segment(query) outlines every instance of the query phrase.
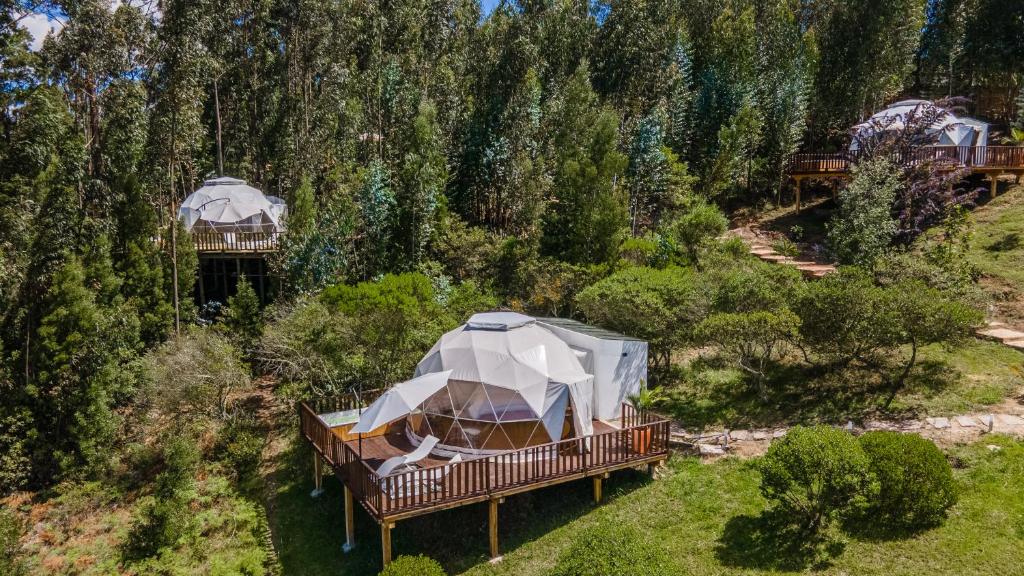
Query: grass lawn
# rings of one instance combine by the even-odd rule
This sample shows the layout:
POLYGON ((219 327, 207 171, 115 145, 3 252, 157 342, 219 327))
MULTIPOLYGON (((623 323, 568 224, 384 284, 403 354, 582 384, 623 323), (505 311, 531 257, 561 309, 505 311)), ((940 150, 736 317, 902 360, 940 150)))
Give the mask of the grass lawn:
POLYGON ((974 240, 969 259, 986 275, 1002 279, 1019 287, 1024 286, 1024 186, 1016 186, 987 203, 973 212, 974 226, 974 240))
POLYGON ((885 392, 879 388, 877 375, 868 371, 851 369, 821 373, 809 366, 793 363, 782 366, 774 375, 769 400, 762 399, 747 382, 745 374, 730 364, 715 359, 691 361, 679 384, 669 388, 665 409, 688 429, 714 426, 743 427, 765 427, 784 424, 827 422, 833 423, 882 417, 908 417, 952 415, 984 410, 1004 402, 1006 398, 1024 394, 1024 353, 993 342, 972 339, 962 346, 952 349, 936 345, 922 348, 918 364, 905 389, 898 395, 888 411, 881 410, 885 392))
MULTIPOLYGON (((648 545, 664 547, 673 564, 671 574, 704 575, 791 573, 812 569, 823 575, 864 575, 1018 574, 1024 559, 1024 443, 994 435, 977 444, 956 449, 952 452, 962 496, 944 526, 919 534, 888 540, 869 535, 840 536, 837 555, 812 567, 775 544, 772 533, 762 529, 762 514, 767 504, 758 491, 759 476, 752 461, 728 459, 704 465, 691 458, 674 457, 664 478, 653 481, 636 472, 615 473, 607 483, 607 501, 598 507, 590 502, 590 482, 582 481, 510 498, 500 509, 503 562, 494 566, 486 563, 486 507, 471 506, 398 523, 393 533, 395 554, 426 554, 438 559, 451 574, 538 576, 547 573, 580 530, 600 524, 629 524, 647 536, 648 545)), ((379 531, 364 512, 357 514, 358 548, 348 556, 340 552, 343 534, 340 486, 334 478, 326 482, 327 493, 315 501, 309 497, 310 482, 304 448, 294 448, 283 464, 294 479, 276 495, 276 536, 285 575, 373 575, 379 566, 379 531)))

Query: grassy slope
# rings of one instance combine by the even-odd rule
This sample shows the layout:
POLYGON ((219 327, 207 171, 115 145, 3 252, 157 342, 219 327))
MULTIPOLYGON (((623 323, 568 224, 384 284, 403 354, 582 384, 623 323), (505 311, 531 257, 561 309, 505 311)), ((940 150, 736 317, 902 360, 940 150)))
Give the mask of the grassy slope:
MULTIPOLYGON (((486 508, 471 506, 399 523, 393 533, 396 554, 427 554, 439 559, 452 574, 539 576, 549 570, 580 528, 603 523, 633 524, 650 537, 650 545, 665 547, 674 562, 673 573, 692 575, 729 575, 797 572, 808 568, 776 548, 756 530, 765 502, 758 492, 758 474, 752 462, 729 459, 704 465, 693 459, 676 457, 666 477, 652 482, 636 472, 616 473, 607 483, 608 500, 601 506, 591 504, 589 482, 583 481, 510 498, 501 506, 501 545, 506 559, 496 566, 486 563, 486 508)), ((894 540, 845 537, 845 550, 828 564, 816 567, 824 575, 856 575, 1015 574, 1024 561, 1024 445, 996 435, 981 443, 956 450, 953 456, 962 466, 956 473, 963 495, 945 525, 925 533, 894 540), (1000 450, 989 450, 986 445, 1000 445, 1000 450)), ((334 478, 326 483, 327 493, 316 501, 308 497, 310 483, 304 450, 294 449, 281 465, 294 481, 282 486, 275 503, 279 523, 275 529, 285 575, 373 575, 378 567, 380 548, 377 528, 362 511, 357 516, 358 550, 347 556, 340 552, 343 536, 340 487, 334 478)))
POLYGON ((972 262, 985 276, 982 283, 993 296, 996 317, 1017 327, 1024 328, 1024 186, 1016 186, 974 211, 974 239, 969 257, 972 262))
POLYGON ((149 568, 141 564, 128 569, 123 562, 121 549, 143 501, 135 492, 123 492, 118 487, 94 482, 59 486, 49 498, 42 498, 32 505, 25 503, 18 507, 29 511, 29 532, 24 540, 24 553, 32 575, 74 574, 83 576, 116 574, 153 573, 157 565, 163 574, 241 574, 262 567, 266 555, 253 530, 261 511, 249 501, 241 497, 224 476, 205 473, 198 485, 198 499, 193 503, 196 521, 195 539, 181 544, 174 553, 152 559, 149 568))

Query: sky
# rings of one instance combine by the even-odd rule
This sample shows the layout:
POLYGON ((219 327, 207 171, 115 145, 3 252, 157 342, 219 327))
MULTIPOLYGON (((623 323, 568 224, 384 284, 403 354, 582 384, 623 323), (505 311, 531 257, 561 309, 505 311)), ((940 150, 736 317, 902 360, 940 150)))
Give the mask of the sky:
POLYGON ((481 0, 483 11, 484 14, 488 14, 496 7, 500 0, 481 0))

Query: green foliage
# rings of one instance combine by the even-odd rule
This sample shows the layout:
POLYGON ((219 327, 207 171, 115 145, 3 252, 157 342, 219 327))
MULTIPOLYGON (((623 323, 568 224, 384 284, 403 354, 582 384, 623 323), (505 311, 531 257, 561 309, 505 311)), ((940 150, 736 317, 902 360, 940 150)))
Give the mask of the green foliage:
POLYGON ((246 358, 251 357, 262 334, 263 326, 262 312, 259 299, 248 279, 243 276, 238 279, 236 293, 228 298, 226 310, 223 314, 223 325, 229 339, 231 339, 246 358))
POLYGON ((229 421, 218 433, 216 447, 228 470, 234 474, 239 484, 243 489, 250 490, 259 482, 258 474, 263 452, 265 445, 265 439, 252 419, 241 416, 237 416, 229 421))
POLYGON ((699 324, 697 330, 704 340, 717 345, 729 355, 735 358, 741 368, 755 377, 762 397, 767 399, 767 390, 765 381, 770 364, 785 354, 787 344, 796 336, 800 319, 786 308, 778 311, 761 311, 738 313, 714 313, 699 324))
POLYGON ((380 572, 378 576, 446 576, 446 573, 438 562, 426 556, 420 555, 418 556, 400 556, 394 560, 380 572))
POLYGON ((855 437, 846 432, 826 426, 804 427, 798 426, 789 430, 785 437, 773 442, 765 456, 757 463, 761 474, 761 493, 779 510, 812 534, 824 527, 834 518, 854 513, 873 497, 877 490, 871 471, 869 459, 855 437))
POLYGON ((20 539, 23 531, 23 524, 21 519, 13 512, 4 507, 0 507, 0 573, 10 576, 25 576, 28 572, 27 566, 21 555, 20 539))
POLYGON ((897 232, 897 222, 891 213, 896 196, 903 185, 900 173, 896 166, 888 159, 880 158, 861 164, 854 168, 852 182, 839 193, 840 208, 829 225, 827 241, 831 251, 840 263, 872 267, 875 262, 892 243, 897 232))
POLYGON ((642 382, 641 388, 637 393, 628 395, 627 399, 631 405, 639 410, 644 411, 652 409, 666 398, 664 391, 660 388, 649 388, 642 382))
POLYGON ((189 505, 196 496, 195 476, 200 464, 200 455, 194 439, 183 436, 174 436, 166 439, 163 451, 163 471, 156 477, 152 499, 143 510, 130 529, 124 548, 126 559, 137 560, 157 555, 162 549, 176 546, 195 526, 195 519, 189 505))
POLYGON ((309 177, 305 176, 300 179, 299 185, 292 192, 287 221, 287 229, 290 234, 304 235, 310 232, 315 224, 316 214, 316 208, 313 185, 309 177))
POLYGON ((123 306, 106 307, 97 302, 95 291, 86 286, 87 272, 77 258, 71 257, 56 274, 43 302, 33 364, 36 371, 27 393, 34 399, 34 418, 38 432, 34 449, 39 452, 36 464, 44 469, 54 465, 64 475, 81 466, 94 471, 104 464, 120 419, 114 410, 120 396, 134 390, 135 374, 125 363, 134 356, 138 343, 138 322, 123 306))
POLYGON ((603 523, 585 529, 575 534, 571 546, 562 551, 550 576, 653 576, 666 573, 668 563, 668 556, 658 541, 647 538, 643 532, 628 524, 612 523, 603 523))
POLYGON ((580 308, 591 322, 618 332, 646 340, 650 346, 650 355, 654 368, 659 369, 668 367, 671 351, 685 343, 693 341, 694 333, 693 327, 706 315, 709 303, 707 296, 696 274, 685 268, 669 268, 662 270, 637 267, 626 269, 600 281, 580 292, 577 299, 580 308))
POLYGON ((690 264, 699 265, 701 253, 706 247, 726 231, 728 224, 727 219, 720 209, 700 197, 692 195, 684 200, 676 218, 669 226, 670 234, 683 248, 690 264))
POLYGON ((879 487, 878 495, 871 500, 870 515, 872 524, 880 522, 887 527, 913 530, 935 526, 943 520, 947 510, 957 501, 957 490, 951 467, 945 456, 932 441, 915 434, 905 434, 888 431, 871 431, 860 437, 859 441, 869 460, 871 472, 877 480, 879 487))
POLYGON ((222 419, 228 417, 230 395, 233 391, 247 389, 251 384, 249 372, 242 363, 237 350, 228 339, 211 329, 193 327, 148 352, 142 361, 144 378, 144 385, 141 395, 146 405, 154 409, 154 417, 167 420, 177 429, 201 418, 222 419))
POLYGON ((444 331, 455 326, 455 322, 445 314, 438 302, 431 280, 418 272, 398 275, 388 275, 375 282, 363 282, 353 286, 340 285, 329 288, 323 293, 323 301, 351 321, 351 347, 347 354, 351 354, 356 371, 351 376, 354 381, 370 387, 387 386, 405 380, 413 371, 415 364, 444 331))

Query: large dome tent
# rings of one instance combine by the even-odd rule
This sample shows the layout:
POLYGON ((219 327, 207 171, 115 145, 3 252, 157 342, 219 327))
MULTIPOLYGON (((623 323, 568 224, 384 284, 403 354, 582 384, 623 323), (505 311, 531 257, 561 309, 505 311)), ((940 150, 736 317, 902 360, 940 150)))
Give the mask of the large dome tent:
POLYGON ((432 434, 440 439, 439 449, 452 452, 489 453, 521 448, 561 440, 572 427, 575 436, 590 436, 593 432, 592 411, 593 377, 585 372, 576 354, 568 345, 527 315, 505 312, 475 314, 466 324, 444 335, 417 365, 416 376, 451 370, 447 386, 430 396, 408 419, 408 430, 415 440, 432 434), (566 416, 571 407, 572 420, 567 422, 566 416))

